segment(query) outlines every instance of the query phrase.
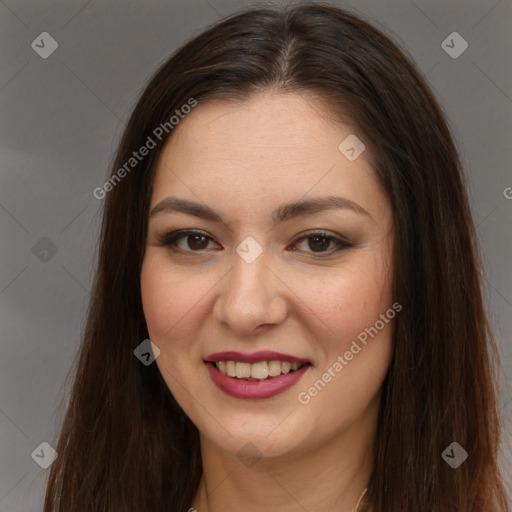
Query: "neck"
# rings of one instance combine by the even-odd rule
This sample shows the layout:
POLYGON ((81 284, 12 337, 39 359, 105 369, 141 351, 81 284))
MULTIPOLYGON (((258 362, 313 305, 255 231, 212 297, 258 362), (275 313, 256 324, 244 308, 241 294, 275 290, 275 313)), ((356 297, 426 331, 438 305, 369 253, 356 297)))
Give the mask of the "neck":
POLYGON ((228 453, 201 435, 201 447, 203 466, 203 475, 192 507, 199 512, 224 512, 240 510, 255 512, 263 510, 286 512, 302 512, 306 510, 335 510, 341 512, 352 512, 368 483, 373 469, 373 446, 375 435, 377 409, 370 408, 367 416, 323 443, 311 442, 309 448, 298 447, 294 452, 277 457, 263 457, 251 466, 246 465, 235 455, 228 453))

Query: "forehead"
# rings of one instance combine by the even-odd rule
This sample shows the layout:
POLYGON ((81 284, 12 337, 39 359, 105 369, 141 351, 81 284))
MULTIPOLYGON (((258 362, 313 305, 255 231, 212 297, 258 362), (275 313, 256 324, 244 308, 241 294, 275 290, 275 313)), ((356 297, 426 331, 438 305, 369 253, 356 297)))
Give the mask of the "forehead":
POLYGON ((238 157, 244 161, 248 160, 247 155, 260 155, 261 159, 272 157, 277 165, 298 159, 306 162, 322 158, 316 151, 320 148, 335 150, 341 141, 348 135, 353 132, 353 128, 339 122, 329 111, 329 107, 310 94, 264 92, 254 95, 242 101, 214 100, 198 105, 175 129, 165 148, 168 157, 187 151, 190 157, 207 157, 211 154, 238 157))
MULTIPOLYGON (((309 95, 291 93, 285 94, 261 93, 242 101, 215 100, 198 105, 176 126, 161 153, 155 171, 153 205, 170 193, 181 192, 186 196, 219 202, 225 196, 238 199, 282 203, 285 198, 298 199, 310 193, 315 195, 336 192, 345 194, 355 201, 368 204, 382 199, 373 171, 363 152, 356 160, 350 162, 338 147, 347 137, 356 135, 354 127, 340 122, 330 113, 327 105, 309 95)), ((363 134, 357 133, 358 139, 364 139, 363 134)))

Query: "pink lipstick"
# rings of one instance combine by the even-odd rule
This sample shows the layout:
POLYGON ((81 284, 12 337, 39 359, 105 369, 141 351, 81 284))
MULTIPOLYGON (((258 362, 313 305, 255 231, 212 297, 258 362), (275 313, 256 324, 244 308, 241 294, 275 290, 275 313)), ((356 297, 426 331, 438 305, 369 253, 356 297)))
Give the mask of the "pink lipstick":
POLYGON ((298 382, 309 369, 311 363, 306 359, 271 351, 263 351, 246 354, 234 351, 211 353, 204 361, 211 378, 218 388, 225 393, 236 398, 248 400, 259 400, 273 397, 282 393, 298 382))

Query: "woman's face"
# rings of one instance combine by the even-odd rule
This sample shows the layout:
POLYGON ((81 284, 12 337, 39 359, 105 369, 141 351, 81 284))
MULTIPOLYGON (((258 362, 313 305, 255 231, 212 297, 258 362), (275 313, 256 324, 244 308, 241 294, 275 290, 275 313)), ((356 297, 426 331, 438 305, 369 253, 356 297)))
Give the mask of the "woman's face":
POLYGON ((312 98, 296 94, 259 94, 239 104, 216 101, 198 105, 175 129, 158 160, 151 201, 147 245, 141 273, 142 300, 150 338, 161 352, 155 362, 177 402, 209 442, 231 454, 242 453, 249 442, 254 452, 267 457, 301 452, 338 438, 367 435, 375 429, 380 387, 387 371, 392 353, 391 320, 401 307, 392 301, 392 210, 371 169, 354 136, 350 128, 326 119, 326 114, 312 98), (174 237, 167 234, 194 229, 174 237))

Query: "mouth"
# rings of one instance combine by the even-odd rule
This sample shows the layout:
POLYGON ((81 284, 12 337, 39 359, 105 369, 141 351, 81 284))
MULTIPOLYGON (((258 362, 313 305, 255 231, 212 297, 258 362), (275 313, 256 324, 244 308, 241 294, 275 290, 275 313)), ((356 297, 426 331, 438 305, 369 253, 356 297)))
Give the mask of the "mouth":
POLYGON ((220 360, 222 361, 206 362, 214 367, 222 374, 236 379, 250 381, 266 381, 284 375, 290 374, 298 370, 307 365, 312 365, 308 362, 302 363, 276 360, 264 361, 253 363, 248 363, 239 361, 227 360, 228 361, 220 360))
POLYGON ((229 395, 238 399, 255 400, 270 398, 282 393, 296 384, 313 365, 309 361, 292 356, 268 351, 249 354, 244 354, 237 352, 221 352, 212 354, 205 359, 204 363, 213 382, 220 390, 229 395))

